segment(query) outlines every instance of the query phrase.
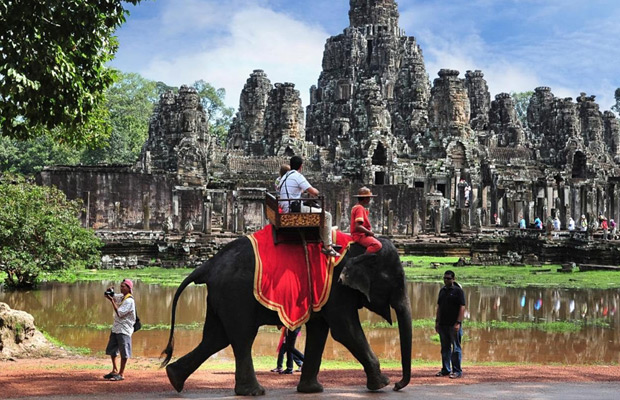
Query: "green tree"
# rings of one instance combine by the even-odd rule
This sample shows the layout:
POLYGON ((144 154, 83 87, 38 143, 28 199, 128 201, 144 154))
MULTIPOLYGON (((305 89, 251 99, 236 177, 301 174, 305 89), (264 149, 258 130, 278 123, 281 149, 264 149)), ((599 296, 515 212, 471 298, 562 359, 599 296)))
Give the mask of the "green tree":
POLYGON ((226 106, 224 101, 226 93, 224 88, 216 89, 209 83, 202 80, 198 80, 192 85, 198 92, 201 99, 201 103, 207 114, 210 133, 223 143, 225 141, 234 113, 234 109, 226 106))
POLYGON ((43 136, 31 139, 27 141, 22 141, 0 136, 0 172, 7 172, 18 173, 26 175, 32 175, 42 170, 44 166, 53 165, 73 165, 80 162, 80 151, 74 149, 69 146, 57 143, 49 136, 43 136))
POLYGON ((517 113, 518 118, 524 128, 528 126, 527 123, 527 110, 531 98, 534 93, 533 91, 528 91, 524 92, 510 92, 515 105, 515 109, 517 113))
MULTIPOLYGON (((104 137, 108 130, 105 125, 104 92, 114 79, 114 72, 104 65, 114 57, 118 45, 113 33, 124 21, 126 12, 121 0, 5 0, 0 2, 0 96, 0 131, 2 135, 23 140, 44 135, 56 135, 55 140, 76 144, 93 143, 104 137), (58 127, 65 127, 61 130, 54 130, 58 127)), ((137 4, 142 0, 124 0, 128 3, 137 4)))
POLYGON ((39 186, 27 181, 22 177, 11 175, 0 176, 0 260, 0 270, 7 274, 5 282, 9 287, 22 288, 31 287, 36 284, 38 277, 45 272, 55 272, 97 265, 99 261, 101 242, 94 235, 94 231, 80 227, 78 216, 82 206, 77 202, 67 200, 64 194, 54 187, 39 186))
POLYGON ((615 99, 615 105, 614 105, 610 108, 617 113, 620 113, 620 88, 617 88, 615 91, 614 95, 615 99))
POLYGON ((102 146, 86 150, 82 157, 82 162, 86 164, 95 164, 99 163, 118 164, 134 163, 138 159, 142 146, 146 140, 148 135, 149 120, 153 112, 154 106, 158 101, 164 87, 154 81, 147 80, 137 73, 126 73, 118 72, 118 80, 106 90, 106 106, 111 133, 109 138, 105 140, 102 146))

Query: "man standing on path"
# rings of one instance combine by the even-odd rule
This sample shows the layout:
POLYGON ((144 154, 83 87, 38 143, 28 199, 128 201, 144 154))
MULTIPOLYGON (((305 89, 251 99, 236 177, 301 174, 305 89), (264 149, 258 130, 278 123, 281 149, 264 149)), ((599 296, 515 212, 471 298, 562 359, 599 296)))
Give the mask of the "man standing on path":
POLYGON ((106 354, 111 356, 112 365, 113 367, 112 371, 104 376, 104 378, 113 381, 119 381, 124 380, 123 376, 127 361, 131 357, 132 351, 132 344, 131 337, 134 331, 134 325, 136 321, 136 314, 135 303, 132 295, 133 287, 133 281, 126 279, 121 282, 120 286, 121 294, 114 294, 113 288, 109 288, 104 295, 111 303, 114 309, 114 321, 106 350, 106 354), (121 358, 120 369, 117 368, 116 357, 120 352, 121 358))
POLYGON ((449 375, 450 378, 457 379, 462 377, 461 361, 462 359, 461 340, 462 336, 462 322, 464 317, 465 307, 465 298, 464 293, 460 286, 455 281, 455 275, 453 271, 449 270, 444 273, 444 286, 439 293, 435 325, 435 329, 440 337, 441 346, 442 368, 435 376, 444 376, 449 375))

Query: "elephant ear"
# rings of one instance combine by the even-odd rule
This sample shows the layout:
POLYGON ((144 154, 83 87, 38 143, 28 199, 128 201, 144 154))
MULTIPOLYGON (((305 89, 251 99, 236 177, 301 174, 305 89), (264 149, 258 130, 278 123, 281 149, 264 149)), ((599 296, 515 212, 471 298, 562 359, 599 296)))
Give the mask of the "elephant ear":
POLYGON ((370 296, 370 290, 374 272, 373 264, 375 263, 377 257, 377 253, 371 253, 369 254, 363 254, 349 260, 341 272, 339 280, 343 284, 359 291, 365 295, 369 302, 371 301, 370 296))

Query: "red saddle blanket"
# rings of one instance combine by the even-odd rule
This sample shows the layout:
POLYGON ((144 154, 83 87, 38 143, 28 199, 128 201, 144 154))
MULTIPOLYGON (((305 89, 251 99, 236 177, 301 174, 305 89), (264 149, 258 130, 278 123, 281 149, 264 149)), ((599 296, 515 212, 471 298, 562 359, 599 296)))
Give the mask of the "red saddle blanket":
POLYGON ((352 240, 351 236, 335 230, 332 237, 333 242, 343 246, 340 258, 336 259, 328 257, 321 252, 322 243, 307 243, 309 267, 308 271, 305 254, 302 243, 280 243, 275 245, 273 239, 273 226, 269 224, 259 231, 248 236, 254 250, 255 258, 254 296, 261 304, 270 309, 278 312, 280 319, 287 328, 293 330, 308 321, 311 311, 319 311, 327 301, 329 297, 333 276, 333 269, 340 261, 348 249, 348 245, 352 240))

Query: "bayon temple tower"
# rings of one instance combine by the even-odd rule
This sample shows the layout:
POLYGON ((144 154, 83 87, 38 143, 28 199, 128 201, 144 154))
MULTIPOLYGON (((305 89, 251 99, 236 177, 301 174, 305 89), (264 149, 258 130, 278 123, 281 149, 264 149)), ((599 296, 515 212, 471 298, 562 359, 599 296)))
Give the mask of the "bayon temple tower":
POLYGON ((616 219, 620 218, 620 127, 612 111, 601 111, 594 97, 583 93, 575 99, 555 97, 549 87, 536 87, 527 109, 526 121, 518 117, 512 97, 506 93, 491 95, 482 71, 427 70, 419 43, 400 28, 397 4, 394 0, 350 0, 349 25, 341 34, 326 39, 320 75, 312 88, 298 88, 292 83, 271 83, 267 71, 256 69, 250 75, 240 95, 239 106, 225 144, 219 143, 207 132, 207 119, 194 90, 184 86, 177 94, 164 94, 153 116, 141 159, 133 166, 49 168, 42 173, 42 182, 57 185, 71 196, 86 198, 89 209, 84 224, 123 228, 159 228, 167 222, 178 230, 190 223, 197 231, 218 223, 223 230, 248 231, 265 224, 262 208, 263 191, 271 190, 280 165, 296 154, 305 157, 304 175, 327 197, 327 209, 336 215, 334 222, 346 231, 350 206, 359 186, 368 185, 380 196, 373 206, 373 223, 385 234, 411 234, 425 230, 467 231, 495 224, 495 213, 503 226, 514 226, 522 216, 528 221, 558 215, 563 223, 584 214, 593 219, 600 213, 616 219), (299 90, 310 90, 310 105, 302 106, 299 90), (110 189, 109 183, 122 178, 127 182, 110 189))

